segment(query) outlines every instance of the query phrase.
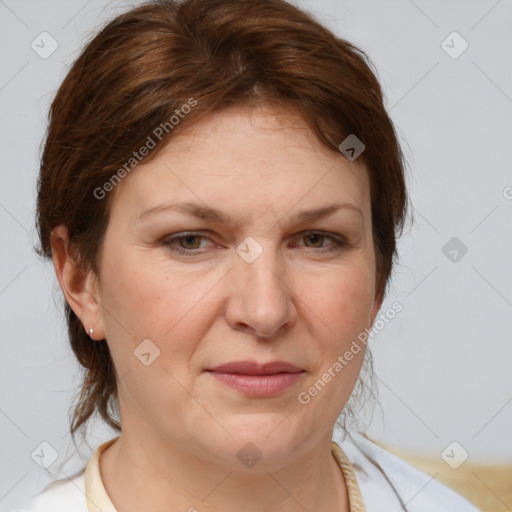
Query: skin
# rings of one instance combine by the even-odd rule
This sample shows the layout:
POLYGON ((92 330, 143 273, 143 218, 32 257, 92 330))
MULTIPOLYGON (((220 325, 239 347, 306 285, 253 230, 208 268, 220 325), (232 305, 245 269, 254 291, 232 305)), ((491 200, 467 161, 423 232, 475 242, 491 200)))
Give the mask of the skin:
POLYGON ((275 105, 253 107, 241 106, 210 115, 180 131, 154 159, 140 164, 112 191, 111 215, 101 255, 99 276, 79 271, 71 255, 64 225, 52 232, 55 271, 67 300, 94 339, 106 339, 117 371, 122 435, 100 458, 100 470, 106 490, 119 512, 147 510, 250 511, 349 511, 346 484, 331 452, 332 429, 356 382, 364 355, 362 350, 305 406, 298 401, 299 393, 308 389, 347 349, 360 332, 371 326, 381 304, 375 297, 375 267, 368 172, 360 160, 350 162, 321 143, 300 117, 275 105), (297 383, 274 397, 248 397, 218 381, 205 369, 239 360, 288 361, 304 370, 297 383), (190 201, 205 207, 219 209, 232 218, 233 224, 214 219, 202 219, 168 209, 140 216, 150 208, 190 201), (343 208, 321 218, 299 221, 296 214, 335 203, 351 204, 355 209, 343 208), (264 251, 253 263, 247 263, 235 249, 250 235, 264 251), (148 367, 133 354, 143 339, 150 339, 161 353, 148 367), (241 463, 236 453, 250 441, 263 456, 252 468, 241 463), (201 230, 202 237, 169 241, 170 235, 201 230), (341 247, 330 236, 310 236, 313 231, 345 240, 341 247), (175 251, 180 247, 192 253, 183 256, 175 251))

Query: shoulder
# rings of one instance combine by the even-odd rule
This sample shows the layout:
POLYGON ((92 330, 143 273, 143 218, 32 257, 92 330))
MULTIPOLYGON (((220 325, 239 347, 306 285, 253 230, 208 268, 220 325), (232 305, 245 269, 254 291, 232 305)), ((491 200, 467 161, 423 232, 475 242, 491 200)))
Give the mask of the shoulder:
POLYGON ((20 508, 14 509, 8 512, 88 512, 85 491, 85 477, 82 470, 78 475, 62 481, 58 481, 53 483, 48 486, 30 502, 20 508))
POLYGON ((377 445, 367 438, 359 434, 345 436, 339 433, 332 438, 342 449, 353 466, 361 491, 368 512, 382 510, 383 503, 410 512, 430 512, 434 510, 438 512, 479 512, 477 508, 464 498, 435 479, 435 475, 431 476, 420 471, 398 457, 377 445))

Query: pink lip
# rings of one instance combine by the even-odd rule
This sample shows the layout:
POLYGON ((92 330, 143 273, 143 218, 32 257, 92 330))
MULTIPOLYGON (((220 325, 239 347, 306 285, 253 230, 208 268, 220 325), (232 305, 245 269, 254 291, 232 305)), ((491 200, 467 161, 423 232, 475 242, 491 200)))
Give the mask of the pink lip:
POLYGON ((232 362, 209 369, 208 370, 216 379, 230 387, 248 396, 255 397, 266 397, 275 395, 297 383, 305 371, 289 363, 279 361, 263 364, 251 361, 242 361, 238 362, 232 362))
POLYGON ((211 368, 207 370, 218 373, 226 373, 258 376, 265 375, 272 375, 280 373, 301 373, 303 370, 289 363, 281 361, 276 361, 268 363, 260 363, 253 361, 235 361, 211 368))

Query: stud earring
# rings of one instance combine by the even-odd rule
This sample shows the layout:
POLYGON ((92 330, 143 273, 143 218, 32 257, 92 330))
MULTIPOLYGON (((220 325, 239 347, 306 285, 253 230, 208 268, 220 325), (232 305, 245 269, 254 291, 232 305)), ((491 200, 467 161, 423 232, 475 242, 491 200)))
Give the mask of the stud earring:
POLYGON ((92 338, 94 330, 91 328, 89 331, 89 335, 92 340, 94 338, 92 338))

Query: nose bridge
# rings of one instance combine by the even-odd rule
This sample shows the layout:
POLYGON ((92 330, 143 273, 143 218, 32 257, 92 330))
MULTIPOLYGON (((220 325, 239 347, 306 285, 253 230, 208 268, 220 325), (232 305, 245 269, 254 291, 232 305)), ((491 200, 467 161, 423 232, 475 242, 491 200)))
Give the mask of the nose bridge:
POLYGON ((268 239, 266 243, 249 237, 237 247, 237 256, 232 275, 235 290, 231 300, 236 301, 232 305, 232 313, 231 320, 240 326, 240 324, 251 327, 259 336, 270 337, 278 330, 293 319, 293 313, 292 292, 286 284, 286 266, 277 249, 268 239))

